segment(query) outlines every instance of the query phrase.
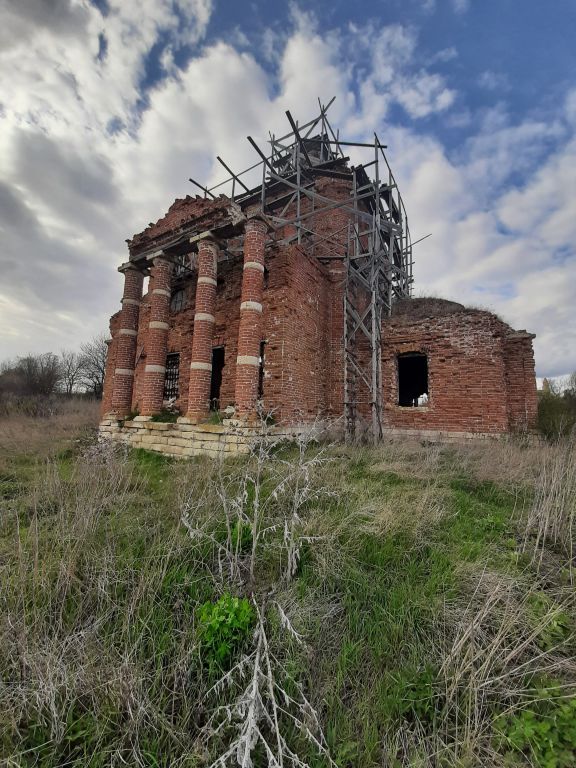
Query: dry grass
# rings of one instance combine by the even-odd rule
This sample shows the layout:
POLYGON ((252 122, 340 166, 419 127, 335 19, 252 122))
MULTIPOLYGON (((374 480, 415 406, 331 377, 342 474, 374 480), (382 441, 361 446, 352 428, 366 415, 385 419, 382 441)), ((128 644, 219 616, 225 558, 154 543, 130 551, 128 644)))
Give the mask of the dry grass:
POLYGON ((454 467, 460 467, 462 472, 471 476, 481 482, 492 482, 508 489, 534 487, 539 477, 542 465, 547 456, 554 455, 558 447, 534 435, 524 437, 513 437, 490 440, 471 441, 454 447, 454 467))
POLYGON ((88 434, 93 433, 98 423, 100 405, 98 401, 78 398, 59 402, 59 411, 51 416, 39 418, 19 414, 5 417, 0 420, 0 461, 5 461, 10 456, 23 454, 41 458, 53 455, 54 453, 62 450, 73 441, 82 439, 88 434))
MULTIPOLYGON (((147 484, 146 467, 137 467, 122 447, 95 444, 65 462, 48 458, 8 519, 3 519, 0 541, 0 667, 3 683, 0 687, 0 753, 9 765, 28 765, 28 755, 38 765, 147 765, 154 746, 151 734, 162 734, 166 743, 185 743, 187 751, 192 749, 191 724, 196 697, 189 695, 193 625, 190 609, 180 611, 185 626, 179 626, 174 605, 188 587, 174 588, 175 599, 169 586, 180 581, 186 541, 178 529, 177 517, 165 509, 160 520, 147 484), (169 638, 165 634, 168 624, 173 629, 169 638)), ((61 430, 68 438, 69 420, 61 430)), ((201 692, 202 682, 195 679, 196 688, 201 692)), ((190 577, 196 567, 189 563, 190 577)))
MULTIPOLYGON (((154 455, 83 443, 96 417, 87 409, 36 422, 18 418, 0 439, 0 460, 23 480, 0 523, 0 758, 15 766, 207 765, 218 756, 200 738, 211 718, 205 694, 214 686, 200 657, 197 632, 198 606, 227 591, 267 601, 266 632, 245 648, 246 659, 263 652, 268 641, 294 692, 303 692, 307 717, 316 712, 333 760, 341 767, 499 768, 505 765, 539 765, 532 752, 508 754, 497 739, 496 718, 520 714, 544 695, 539 681, 558 681, 556 696, 574 697, 576 608, 573 588, 560 572, 571 567, 576 483, 574 444, 534 444, 507 440, 446 447, 398 441, 377 448, 285 446, 272 452, 218 464, 210 461, 173 462, 154 455)), ((266 730, 275 717, 293 719, 277 710, 284 699, 270 695, 271 673, 266 663, 251 724, 266 730)), ((246 685, 233 680, 208 701, 223 716, 242 726, 246 685)), ((293 738, 304 763, 325 766, 306 738, 283 727, 276 742, 279 755, 293 738)), ((254 764, 275 764, 256 754, 254 764)), ((233 742, 222 739, 222 755, 233 742)))
POLYGON ((543 456, 532 502, 525 519, 523 550, 531 553, 532 561, 541 570, 549 549, 559 557, 561 566, 567 574, 571 585, 574 585, 576 561, 576 437, 551 445, 543 456))
POLYGON ((510 715, 535 701, 535 683, 545 677, 570 681, 565 688, 566 696, 573 695, 576 690, 576 661, 573 655, 574 634, 560 625, 558 619, 573 613, 575 605, 573 591, 558 590, 554 593, 544 592, 541 585, 532 580, 523 581, 486 570, 461 575, 468 583, 462 593, 470 595, 467 600, 458 599, 447 603, 443 618, 443 629, 439 632, 440 682, 444 708, 442 721, 435 736, 450 756, 452 765, 473 755, 478 765, 503 765, 505 761, 494 750, 493 713, 510 715))

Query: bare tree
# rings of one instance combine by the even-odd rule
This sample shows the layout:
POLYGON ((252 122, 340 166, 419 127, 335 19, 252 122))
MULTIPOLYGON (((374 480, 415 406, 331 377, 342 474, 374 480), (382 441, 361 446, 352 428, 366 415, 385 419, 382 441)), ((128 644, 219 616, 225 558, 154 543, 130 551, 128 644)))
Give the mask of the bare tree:
POLYGON ((55 354, 49 352, 38 355, 31 355, 19 358, 14 368, 14 372, 20 383, 20 394, 49 396, 55 392, 61 379, 60 361, 55 354))
POLYGON ((81 345, 80 349, 81 369, 81 381, 87 390, 99 398, 102 396, 108 350, 105 334, 101 334, 96 336, 91 340, 81 345))
POLYGON ((23 389, 23 383, 21 374, 17 368, 17 361, 9 360, 5 360, 0 365, 0 394, 21 394, 23 389))
POLYGON ((61 350, 60 355, 61 383, 65 392, 68 396, 72 395, 80 382, 82 377, 82 358, 80 354, 71 350, 61 350))

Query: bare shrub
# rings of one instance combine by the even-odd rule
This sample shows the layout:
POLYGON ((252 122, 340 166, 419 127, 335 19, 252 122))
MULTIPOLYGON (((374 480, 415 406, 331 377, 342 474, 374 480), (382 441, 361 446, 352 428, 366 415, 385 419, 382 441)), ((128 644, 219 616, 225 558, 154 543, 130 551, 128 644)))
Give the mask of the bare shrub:
POLYGON ((225 579, 238 583, 244 580, 254 581, 259 559, 267 559, 271 551, 276 553, 282 578, 289 581, 296 572, 303 546, 317 538, 306 530, 305 512, 319 499, 330 494, 320 481, 319 470, 329 459, 327 446, 319 446, 311 450, 316 434, 314 429, 296 436, 288 455, 285 459, 279 449, 285 438, 276 438, 264 422, 261 433, 252 444, 249 457, 232 465, 220 462, 214 472, 201 476, 193 474, 191 484, 185 482, 180 495, 181 520, 193 539, 211 543, 216 555, 216 573, 220 582, 225 579))
POLYGON ((199 547, 208 545, 214 553, 213 575, 220 588, 235 583, 251 590, 257 621, 252 650, 241 658, 208 692, 207 699, 218 702, 203 730, 202 743, 209 754, 218 754, 211 766, 241 765, 250 768, 259 754, 269 767, 286 765, 303 766, 308 765, 298 754, 298 742, 304 742, 332 765, 316 712, 300 685, 288 671, 281 659, 286 643, 303 644, 303 637, 294 627, 287 612, 276 599, 273 606, 268 598, 284 588, 296 576, 304 546, 316 546, 324 536, 314 531, 313 519, 315 503, 331 494, 322 483, 321 470, 329 460, 326 446, 312 446, 317 430, 297 435, 292 445, 281 447, 264 420, 248 457, 230 464, 221 463, 211 472, 197 476, 192 484, 185 481, 180 504, 182 523, 199 547), (271 650, 269 634, 270 612, 287 640, 280 645, 280 655, 271 650), (257 596, 263 589, 267 595, 261 600, 257 596))
MULTIPOLYGON (((253 650, 245 656, 208 691, 207 698, 221 699, 224 691, 231 688, 240 690, 232 702, 216 706, 203 730, 203 738, 210 750, 214 751, 214 744, 224 744, 218 747, 218 756, 211 764, 211 768, 234 766, 252 768, 255 756, 260 749, 267 766, 277 768, 284 765, 304 768, 309 764, 297 754, 298 739, 306 743, 331 766, 337 767, 329 755, 325 739, 316 712, 298 683, 272 649, 267 631, 266 608, 254 603, 257 616, 253 650)), ((277 605, 280 621, 294 640, 301 641, 282 609, 277 605)))

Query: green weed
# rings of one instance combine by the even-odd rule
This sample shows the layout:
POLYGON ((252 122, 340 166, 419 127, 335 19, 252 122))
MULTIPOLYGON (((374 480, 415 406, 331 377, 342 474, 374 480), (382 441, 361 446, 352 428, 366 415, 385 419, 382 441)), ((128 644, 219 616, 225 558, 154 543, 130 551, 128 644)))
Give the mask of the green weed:
POLYGON ((576 698, 562 698, 562 689, 557 685, 539 689, 535 693, 537 698, 531 705, 511 715, 502 715, 496 720, 497 742, 499 748, 508 752, 512 760, 516 757, 529 760, 531 765, 541 768, 573 768, 576 761, 576 698))
POLYGON ((151 422, 162 423, 176 423, 178 418, 179 418, 180 414, 176 412, 162 410, 160 413, 153 415, 150 419, 151 422))
POLYGON ((211 671, 226 670, 232 659, 242 648, 247 642, 251 628, 255 619, 255 612, 249 600, 225 594, 215 602, 207 602, 200 606, 197 613, 197 633, 201 659, 211 671))

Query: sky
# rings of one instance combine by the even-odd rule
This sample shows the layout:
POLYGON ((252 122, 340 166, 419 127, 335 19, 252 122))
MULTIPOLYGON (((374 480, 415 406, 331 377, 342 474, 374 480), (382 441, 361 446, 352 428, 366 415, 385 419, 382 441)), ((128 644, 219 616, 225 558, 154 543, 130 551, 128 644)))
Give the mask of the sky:
POLYGON ((123 281, 116 268, 128 258, 125 240, 162 216, 175 198, 195 193, 188 177, 212 184, 223 178, 218 153, 237 171, 258 160, 245 137, 252 134, 263 146, 269 133, 287 131, 286 108, 302 123, 317 114, 318 102, 337 97, 328 114, 343 139, 370 140, 375 131, 384 144, 405 201, 413 240, 432 234, 414 247, 415 295, 435 295, 495 311, 515 328, 534 332, 537 375, 551 377, 576 371, 576 125, 576 3, 572 0, 325 0, 295 2, 228 0, 0 0, 0 359, 76 347, 100 332, 107 333, 109 316, 119 309, 123 281))

